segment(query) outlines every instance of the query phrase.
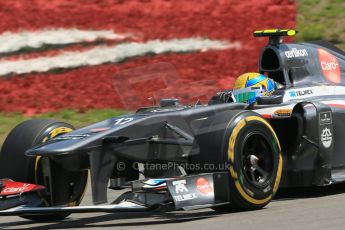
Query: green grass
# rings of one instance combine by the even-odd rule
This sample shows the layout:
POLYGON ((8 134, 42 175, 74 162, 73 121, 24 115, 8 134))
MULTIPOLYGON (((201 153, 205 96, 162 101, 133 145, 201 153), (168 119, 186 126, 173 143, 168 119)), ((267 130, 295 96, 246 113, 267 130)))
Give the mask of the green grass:
POLYGON ((331 42, 344 50, 345 50, 345 0, 297 0, 297 29, 299 30, 299 34, 297 36, 297 41, 324 40, 326 40, 331 42))
POLYGON ((31 117, 26 116, 18 113, 0 113, 0 145, 1 145, 10 131, 12 129, 18 124, 23 121, 33 118, 50 118, 66 122, 71 124, 77 128, 79 128, 90 124, 123 114, 128 112, 122 110, 108 109, 100 109, 96 110, 90 110, 84 113, 80 113, 75 110, 64 110, 56 112, 51 112, 38 115, 31 117))

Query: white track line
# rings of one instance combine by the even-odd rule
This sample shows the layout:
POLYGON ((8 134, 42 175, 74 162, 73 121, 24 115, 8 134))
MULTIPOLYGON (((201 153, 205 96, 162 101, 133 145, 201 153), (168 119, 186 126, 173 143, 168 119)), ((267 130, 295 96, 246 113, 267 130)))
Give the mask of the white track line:
POLYGON ((48 30, 34 31, 26 31, 14 33, 12 32, 7 32, 0 34, 0 53, 5 53, 14 52, 28 47, 33 48, 39 48, 45 45, 63 45, 84 42, 90 42, 101 39, 110 40, 114 40, 123 39, 131 36, 127 34, 117 34, 110 30, 89 30, 67 29, 46 29, 48 30))
POLYGON ((160 40, 152 40, 145 43, 136 42, 124 43, 118 45, 108 46, 99 46, 82 52, 75 51, 65 52, 56 56, 46 57, 42 57, 26 60, 2 61, 0 63, 0 75, 6 75, 11 73, 22 74, 33 72, 44 72, 58 68, 73 68, 83 66, 97 65, 110 62, 114 63, 122 61, 126 59, 149 54, 160 54, 170 52, 178 53, 185 52, 215 50, 234 49, 238 49, 241 47, 239 42, 230 43, 225 41, 205 39, 203 38, 188 38, 186 39, 175 39, 162 41, 160 40))

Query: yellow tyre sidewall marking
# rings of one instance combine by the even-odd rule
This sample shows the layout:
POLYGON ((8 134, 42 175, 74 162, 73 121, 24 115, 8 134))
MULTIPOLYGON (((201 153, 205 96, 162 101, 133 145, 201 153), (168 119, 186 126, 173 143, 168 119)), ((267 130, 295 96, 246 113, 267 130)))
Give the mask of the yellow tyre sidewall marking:
POLYGON ((269 124, 267 121, 260 117, 256 116, 249 116, 239 121, 233 130, 229 140, 228 151, 228 157, 231 163, 229 168, 230 174, 234 180, 236 188, 243 198, 247 200, 248 202, 259 205, 268 202, 271 198, 272 200, 272 195, 269 195, 267 198, 263 199, 255 199, 249 196, 244 190, 241 184, 239 183, 237 174, 233 167, 234 158, 235 152, 234 154, 235 143, 238 135, 241 129, 245 126, 247 122, 252 121, 259 121, 266 125, 271 131, 274 137, 279 149, 279 159, 277 173, 273 189, 273 194, 276 192, 279 186, 280 181, 282 172, 282 158, 280 152, 281 152, 281 148, 279 142, 279 141, 273 129, 269 124))
POLYGON ((231 162, 234 162, 234 148, 236 139, 239 132, 245 125, 246 124, 245 120, 240 120, 236 126, 233 130, 232 134, 229 140, 229 144, 228 155, 231 162))
POLYGON ((61 134, 69 133, 69 132, 73 131, 73 129, 66 127, 60 127, 53 129, 50 133, 49 131, 50 137, 51 138, 53 138, 61 134))

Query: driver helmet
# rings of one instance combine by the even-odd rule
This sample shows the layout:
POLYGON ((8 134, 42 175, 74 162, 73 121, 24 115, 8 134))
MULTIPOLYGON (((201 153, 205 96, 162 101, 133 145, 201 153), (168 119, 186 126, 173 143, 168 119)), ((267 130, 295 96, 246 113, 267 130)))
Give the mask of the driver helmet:
POLYGON ((237 103, 238 102, 246 103, 250 104, 255 102, 258 97, 264 96, 271 95, 276 88, 277 90, 277 86, 275 82, 271 79, 259 73, 246 73, 241 75, 236 79, 235 84, 233 90, 233 95, 235 98, 237 103))

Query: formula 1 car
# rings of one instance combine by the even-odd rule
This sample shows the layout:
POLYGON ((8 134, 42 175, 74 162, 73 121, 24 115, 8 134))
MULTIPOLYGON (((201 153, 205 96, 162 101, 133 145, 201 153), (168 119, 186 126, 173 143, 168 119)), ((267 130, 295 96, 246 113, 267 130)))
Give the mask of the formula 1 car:
POLYGON ((62 219, 71 213, 90 212, 115 212, 188 210, 202 208, 212 208, 218 211, 261 209, 271 201, 279 187, 310 186, 324 186, 345 181, 345 146, 342 142, 342 137, 345 132, 345 77, 345 53, 329 43, 323 41, 287 44, 282 42, 283 36, 295 36, 296 30, 264 30, 254 32, 254 37, 269 37, 269 44, 263 48, 259 62, 260 72, 282 85, 272 95, 259 97, 254 104, 226 103, 216 96, 216 103, 184 105, 173 99, 161 100, 161 106, 141 108, 136 113, 119 116, 76 130, 69 124, 53 120, 35 119, 23 122, 13 129, 5 141, 0 156, 0 178, 6 178, 0 181, 0 215, 18 215, 33 220, 62 219), (88 178, 88 170, 91 176, 93 206, 79 206, 85 190, 88 178), (128 190, 107 205, 107 188, 118 190, 124 188, 128 190))

